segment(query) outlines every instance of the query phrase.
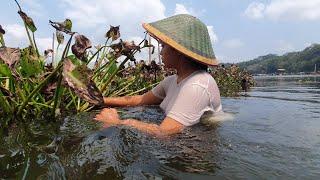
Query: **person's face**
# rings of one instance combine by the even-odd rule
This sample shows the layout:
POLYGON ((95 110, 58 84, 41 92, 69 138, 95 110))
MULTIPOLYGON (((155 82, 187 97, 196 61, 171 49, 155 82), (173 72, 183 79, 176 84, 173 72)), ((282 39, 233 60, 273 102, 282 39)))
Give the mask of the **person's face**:
POLYGON ((179 57, 178 56, 177 52, 171 47, 170 46, 163 43, 160 44, 162 44, 162 48, 160 53, 163 64, 164 62, 165 68, 176 68, 176 64, 178 60, 179 57))

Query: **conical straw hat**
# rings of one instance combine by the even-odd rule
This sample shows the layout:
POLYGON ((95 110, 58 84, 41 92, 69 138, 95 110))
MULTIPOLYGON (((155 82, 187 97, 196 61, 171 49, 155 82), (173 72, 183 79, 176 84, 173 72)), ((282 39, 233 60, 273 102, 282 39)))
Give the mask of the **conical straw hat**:
POLYGON ((196 18, 190 15, 186 14, 180 14, 151 23, 143 23, 143 27, 148 31, 148 33, 174 48, 180 52, 203 64, 210 65, 218 65, 218 61, 215 57, 209 35, 206 25, 196 18))

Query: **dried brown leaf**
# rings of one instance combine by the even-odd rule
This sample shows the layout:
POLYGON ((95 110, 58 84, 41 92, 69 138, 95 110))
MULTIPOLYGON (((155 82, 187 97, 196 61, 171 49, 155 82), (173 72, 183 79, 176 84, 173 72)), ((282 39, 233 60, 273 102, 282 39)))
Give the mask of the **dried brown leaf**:
POLYGON ((77 35, 75 38, 75 43, 71 48, 72 52, 75 56, 81 60, 83 59, 87 49, 92 47, 90 40, 83 35, 77 35))
POLYGON ((27 14, 22 11, 18 11, 19 16, 20 15, 24 22, 27 26, 32 32, 35 32, 37 29, 32 19, 33 18, 30 18, 27 14))
POLYGON ((63 71, 63 77, 67 84, 79 97, 92 104, 97 105, 102 105, 103 103, 103 98, 101 93, 94 83, 91 79, 92 75, 91 70, 87 68, 85 64, 81 65, 77 65, 73 63, 71 59, 67 58, 62 62, 64 62, 63 71))
POLYGON ((112 41, 117 40, 120 36, 120 32, 119 27, 121 26, 110 26, 110 28, 106 34, 106 36, 105 34, 106 38, 110 39, 111 37, 112 41))
POLYGON ((15 48, 1 47, 0 50, 0 59, 1 59, 12 69, 16 63, 20 60, 20 56, 21 56, 20 50, 19 48, 15 48))

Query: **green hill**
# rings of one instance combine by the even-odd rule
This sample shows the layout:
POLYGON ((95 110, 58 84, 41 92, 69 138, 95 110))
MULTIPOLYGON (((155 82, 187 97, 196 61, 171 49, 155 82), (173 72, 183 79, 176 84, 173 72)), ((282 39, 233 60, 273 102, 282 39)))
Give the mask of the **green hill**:
POLYGON ((281 56, 277 55, 271 54, 265 56, 261 56, 255 59, 249 61, 243 62, 237 64, 239 67, 247 70, 251 73, 256 74, 267 74, 276 73, 278 69, 285 69, 285 73, 295 73, 304 72, 309 73, 314 71, 315 64, 317 64, 317 69, 320 69, 320 44, 314 44, 301 51, 297 52, 293 52, 287 53, 281 56))

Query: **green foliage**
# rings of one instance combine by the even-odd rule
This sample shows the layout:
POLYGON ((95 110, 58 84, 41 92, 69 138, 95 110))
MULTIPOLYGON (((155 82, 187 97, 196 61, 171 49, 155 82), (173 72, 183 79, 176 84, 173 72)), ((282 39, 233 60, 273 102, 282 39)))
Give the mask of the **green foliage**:
POLYGON ((237 65, 241 68, 243 68, 254 74, 266 74, 277 73, 277 69, 285 69, 287 73, 311 72, 313 72, 316 63, 319 68, 320 64, 320 44, 314 44, 299 52, 293 52, 285 54, 281 56, 274 55, 270 54, 271 55, 262 56, 250 61, 238 63, 237 65))
POLYGON ((34 77, 42 72, 43 72, 43 60, 40 58, 33 52, 31 47, 26 47, 28 48, 23 49, 21 55, 20 67, 21 73, 25 78, 33 76, 34 77))
POLYGON ((7 66, 9 65, 3 64, 0 63, 0 77, 12 77, 12 74, 10 68, 7 66))
POLYGON ((246 91, 252 87, 254 86, 254 80, 251 74, 245 70, 241 70, 238 66, 234 65, 232 65, 228 67, 223 67, 219 66, 213 69, 211 73, 215 80, 219 88, 221 96, 226 96, 224 97, 233 96, 238 96, 240 91, 246 91))
MULTIPOLYGON (((30 46, 22 49, 14 48, 0 47, 0 115, 7 114, 19 117, 49 115, 57 115, 58 112, 65 111, 86 111, 98 105, 102 105, 103 101, 102 94, 115 95, 112 93, 137 93, 124 87, 129 87, 136 79, 129 80, 123 79, 120 85, 122 89, 112 92, 110 90, 113 80, 121 77, 120 72, 129 60, 134 61, 134 54, 147 46, 140 47, 144 40, 137 46, 132 42, 121 41, 115 44, 108 42, 108 36, 104 46, 99 46, 94 54, 88 52, 91 47, 91 43, 89 39, 82 35, 77 35, 73 37, 75 33, 71 31, 72 25, 72 21, 67 19, 61 23, 49 21, 59 35, 59 46, 64 38, 63 33, 70 37, 65 46, 60 61, 56 57, 55 52, 48 50, 53 54, 52 62, 58 62, 55 68, 53 63, 45 65, 45 59, 49 53, 41 54, 37 48, 35 38, 33 32, 37 29, 34 25, 33 20, 22 11, 20 6, 16 0, 19 9, 19 14, 23 20, 29 40, 30 46), (94 59, 98 62, 92 70, 86 66, 94 59), (125 59, 119 64, 116 59, 125 55, 125 59), (73 45, 71 45, 72 40, 75 40, 73 45), (71 50, 74 55, 69 55, 71 50), (33 36, 30 36, 30 30, 33 36), (51 111, 53 113, 46 113, 51 111)), ((119 27, 114 28, 117 32, 111 33, 114 40, 120 36, 119 27)), ((5 33, 1 28, 1 37, 5 33)), ((0 43, 4 46, 4 41, 0 43)), ((135 91, 140 92, 137 88, 135 91)), ((145 87, 140 88, 145 89, 145 87)))

